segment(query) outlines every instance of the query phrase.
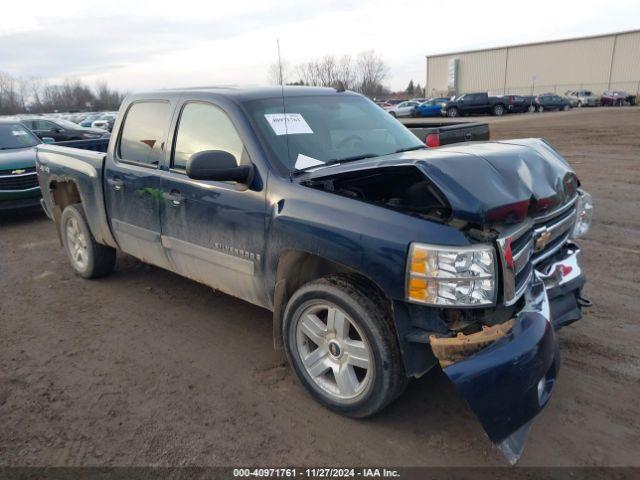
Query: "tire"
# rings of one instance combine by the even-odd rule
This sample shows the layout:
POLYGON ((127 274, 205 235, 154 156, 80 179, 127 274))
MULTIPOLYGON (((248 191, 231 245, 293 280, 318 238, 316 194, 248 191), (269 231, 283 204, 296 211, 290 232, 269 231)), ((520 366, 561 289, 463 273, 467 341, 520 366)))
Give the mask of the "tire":
POLYGON ((496 104, 492 109, 492 112, 494 116, 501 116, 504 114, 505 110, 504 106, 500 104, 496 104))
POLYGON ((389 307, 377 293, 357 277, 338 273, 307 283, 295 292, 289 301, 285 310, 282 333, 287 357, 297 377, 314 399, 329 409, 346 416, 357 418, 370 416, 380 411, 400 395, 408 382, 405 372, 389 307))
POLYGON ((395 112, 393 111, 391 111, 389 112, 392 117, 397 118, 397 116, 395 112))
POLYGON ((530 113, 534 113, 536 110, 535 104, 534 106, 533 104, 529 106, 527 110, 530 113))
POLYGON ((564 112, 565 110, 565 112, 570 110, 570 106, 568 105, 564 105, 562 109, 564 112))
POLYGON ((458 117, 459 116, 459 112, 457 108, 456 107, 452 107, 448 109, 447 110, 447 117, 452 118, 458 117))
POLYGON ((582 100, 581 102, 580 100, 577 104, 578 109, 579 108, 582 108, 583 106, 582 100))
POLYGON ((544 110, 544 106, 540 105, 537 108, 538 112, 543 112, 544 110))
POLYGON ((102 277, 111 273, 115 265, 116 257, 116 249, 97 243, 88 226, 82 204, 73 204, 66 207, 62 214, 59 227, 63 245, 75 274, 87 279, 102 277))

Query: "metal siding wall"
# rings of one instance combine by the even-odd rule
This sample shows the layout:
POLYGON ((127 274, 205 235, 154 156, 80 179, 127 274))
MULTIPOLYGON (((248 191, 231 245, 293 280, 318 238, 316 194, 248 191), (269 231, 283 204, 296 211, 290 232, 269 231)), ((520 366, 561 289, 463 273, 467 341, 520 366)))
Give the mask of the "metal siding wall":
POLYGON ((533 93, 552 92, 563 94, 568 90, 587 89, 599 94, 609 88, 609 73, 611 67, 611 88, 636 93, 640 88, 640 31, 618 34, 614 51, 615 34, 599 37, 502 48, 449 55, 427 57, 427 95, 438 95, 447 93, 447 81, 448 59, 456 58, 460 59, 458 85, 459 93, 478 91, 488 91, 495 94, 502 94, 505 80, 504 66, 508 48, 508 67, 506 78, 506 93, 529 94, 532 89, 532 76, 537 76, 533 93), (613 69, 611 61, 613 53, 613 69))
POLYGON ((507 75, 508 93, 530 93, 533 75, 537 75, 535 94, 550 91, 562 94, 567 90, 579 89, 581 85, 597 85, 608 81, 609 70, 613 45, 613 36, 591 39, 570 41, 510 48, 509 65, 507 75))
POLYGON ((611 79, 611 88, 614 89, 624 90, 630 93, 635 94, 640 93, 640 32, 633 32, 625 34, 619 35, 617 39, 613 63, 611 79))
POLYGON ((447 92, 448 60, 454 58, 459 58, 458 81, 458 89, 459 93, 479 91, 489 91, 501 94, 504 81, 504 73, 506 49, 496 49, 479 53, 471 53, 439 57, 430 57, 428 63, 428 89, 439 94, 447 92))

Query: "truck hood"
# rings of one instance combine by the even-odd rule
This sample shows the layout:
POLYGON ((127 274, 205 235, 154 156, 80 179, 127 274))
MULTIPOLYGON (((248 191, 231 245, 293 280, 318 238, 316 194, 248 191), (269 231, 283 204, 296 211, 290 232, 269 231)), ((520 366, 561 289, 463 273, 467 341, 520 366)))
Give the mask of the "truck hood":
POLYGON ((5 150, 0 150, 0 170, 5 170, 29 167, 35 167, 36 156, 35 151, 35 147, 29 147, 25 148, 5 150))
POLYGON ((414 165, 439 190, 449 203, 452 217, 458 219, 481 225, 497 223, 518 223, 528 216, 541 214, 565 203, 576 195, 579 182, 574 172, 565 160, 546 141, 539 139, 520 139, 504 141, 456 144, 449 147, 419 150, 320 168, 301 178, 312 180, 374 169, 414 165))

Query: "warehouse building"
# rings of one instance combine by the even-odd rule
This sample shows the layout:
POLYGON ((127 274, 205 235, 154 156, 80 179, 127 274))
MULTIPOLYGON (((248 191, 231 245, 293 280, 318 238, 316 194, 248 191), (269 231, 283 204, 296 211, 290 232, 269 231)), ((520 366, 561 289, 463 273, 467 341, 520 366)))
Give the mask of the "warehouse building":
POLYGON ((605 90, 624 90, 631 94, 640 94, 640 30, 636 30, 556 41, 550 41, 426 56, 426 96, 447 96, 471 92, 486 91, 494 95, 511 94, 536 94, 547 92, 562 94, 569 90, 590 90, 598 95, 605 90))

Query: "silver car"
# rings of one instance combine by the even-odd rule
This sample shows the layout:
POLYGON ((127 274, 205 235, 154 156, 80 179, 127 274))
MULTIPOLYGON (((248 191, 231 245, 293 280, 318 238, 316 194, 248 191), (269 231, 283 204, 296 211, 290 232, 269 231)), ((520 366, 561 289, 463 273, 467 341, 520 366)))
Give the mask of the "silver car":
POLYGON ((390 107, 386 107, 385 110, 393 116, 396 117, 406 117, 413 116, 415 108, 420 103, 416 101, 405 101, 390 107))
POLYGON ((590 91, 586 90, 581 90, 577 91, 569 91, 565 92, 565 96, 569 99, 573 107, 579 107, 588 106, 593 107, 597 106, 599 102, 599 98, 590 91))

